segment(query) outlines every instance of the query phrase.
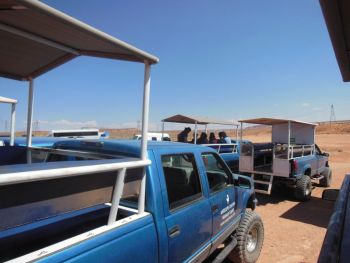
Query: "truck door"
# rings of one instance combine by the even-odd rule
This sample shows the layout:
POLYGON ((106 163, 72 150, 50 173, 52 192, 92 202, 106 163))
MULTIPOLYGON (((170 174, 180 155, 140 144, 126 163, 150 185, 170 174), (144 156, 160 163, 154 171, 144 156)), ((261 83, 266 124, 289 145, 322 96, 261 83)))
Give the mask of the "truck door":
POLYGON ((157 161, 160 172, 160 179, 162 187, 163 206, 165 217, 165 221, 168 233, 168 258, 169 262, 182 262, 190 259, 192 255, 197 255, 199 259, 207 256, 210 249, 210 242, 212 227, 212 223, 211 208, 208 200, 203 193, 203 183, 198 170, 194 153, 184 153, 166 154, 165 149, 163 153, 158 157, 157 161))
POLYGON ((321 173, 326 165, 327 160, 328 162, 328 157, 323 155, 320 149, 316 144, 315 146, 315 153, 317 160, 317 173, 321 173))
POLYGON ((210 194, 209 200, 210 202, 213 219, 213 237, 215 240, 215 236, 228 226, 231 225, 236 214, 239 214, 239 211, 235 211, 236 207, 235 198, 235 193, 233 177, 227 166, 219 156, 216 153, 211 152, 207 153, 202 153, 202 158, 204 165, 204 172, 208 179, 210 194))

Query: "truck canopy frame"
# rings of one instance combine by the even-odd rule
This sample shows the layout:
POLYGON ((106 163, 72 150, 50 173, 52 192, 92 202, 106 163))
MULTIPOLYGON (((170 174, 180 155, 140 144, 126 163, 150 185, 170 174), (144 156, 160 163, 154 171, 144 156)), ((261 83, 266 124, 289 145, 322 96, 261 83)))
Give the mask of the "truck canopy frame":
POLYGON ((162 134, 164 134, 165 126, 165 122, 172 123, 193 124, 195 125, 195 132, 194 130, 195 135, 195 139, 194 143, 196 144, 198 125, 205 125, 205 130, 207 133, 207 125, 210 124, 214 124, 232 126, 236 127, 236 142, 238 138, 238 131, 239 123, 238 123, 234 121, 230 121, 224 120, 205 117, 201 117, 189 115, 184 115, 178 114, 173 116, 166 118, 162 120, 162 134))
MULTIPOLYGON (((111 199, 111 205, 108 222, 108 229, 120 225, 116 219, 120 199, 123 191, 126 169, 139 167, 143 167, 136 219, 148 214, 145 210, 145 200, 146 168, 150 163, 147 157, 147 138, 149 114, 150 79, 150 66, 159 62, 158 58, 90 26, 51 7, 39 1, 33 0, 8 0, 0 3, 0 62, 0 76, 11 79, 29 82, 28 108, 26 142, 27 150, 27 166, 19 165, 2 166, 0 186, 44 180, 49 180, 60 177, 70 177, 80 175, 91 174, 92 172, 115 171, 116 175, 115 185, 111 199), (144 63, 144 77, 142 111, 142 137, 140 151, 140 158, 119 160, 115 159, 92 161, 84 161, 84 167, 77 166, 74 162, 60 168, 51 163, 43 166, 31 164, 31 152, 39 150, 32 147, 34 84, 35 78, 81 55, 144 63)), ((24 256, 25 260, 39 260, 41 253, 32 252, 28 257, 24 256)), ((70 241, 62 241, 62 245, 71 245, 70 241)), ((77 236, 73 243, 80 242, 81 238, 77 236)), ((86 234, 83 239, 90 238, 86 234)))
POLYGON ((0 96, 0 103, 12 104, 11 105, 11 112, 10 137, 10 146, 12 146, 14 145, 15 131, 15 122, 16 108, 17 100, 4 97, 0 96))
POLYGON ((315 128, 317 124, 294 120, 288 119, 266 118, 256 118, 252 119, 238 120, 241 124, 241 133, 240 140, 243 141, 243 124, 245 123, 259 125, 267 125, 272 127, 271 138, 271 143, 247 144, 240 148, 239 171, 246 172, 261 174, 274 175, 285 177, 289 176, 290 168, 290 160, 298 157, 302 157, 308 155, 313 155, 315 152, 315 128), (267 158, 265 156, 261 165, 255 163, 256 159, 255 156, 260 156, 263 154, 271 154, 271 161, 267 162, 267 158))
POLYGON ((267 125, 272 127, 271 140, 272 143, 281 143, 290 145, 293 144, 300 144, 313 145, 315 142, 315 128, 318 124, 311 123, 295 120, 287 119, 265 118, 257 118, 253 119, 238 120, 241 124, 241 141, 243 134, 243 123, 261 125, 267 125))

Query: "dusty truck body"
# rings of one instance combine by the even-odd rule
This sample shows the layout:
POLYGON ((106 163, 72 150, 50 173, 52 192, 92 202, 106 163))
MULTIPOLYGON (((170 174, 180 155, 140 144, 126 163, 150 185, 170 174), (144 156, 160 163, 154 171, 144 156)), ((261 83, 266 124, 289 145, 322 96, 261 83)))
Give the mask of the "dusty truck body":
POLYGON ((194 145, 159 142, 147 143, 150 84, 150 66, 158 62, 158 58, 89 26, 38 1, 22 0, 11 0, 0 4, 0 35, 4 39, 0 67, 0 76, 29 82, 27 133, 25 145, 5 145, 0 148, 0 158, 8 158, 2 160, 0 168, 0 260, 14 262, 197 262, 206 258, 219 247, 223 247, 214 260, 221 263, 228 256, 238 262, 255 262, 259 256, 263 241, 263 224, 260 217, 253 211, 257 202, 254 194, 253 185, 249 178, 232 174, 224 162, 213 149, 194 145), (34 145, 32 137, 34 86, 34 78, 80 55, 84 55, 138 62, 144 64, 144 76, 142 118, 142 140, 129 142, 92 140, 71 140, 55 142, 48 147, 34 145), (46 155, 41 162, 34 162, 35 153, 46 155), (21 159, 14 155, 21 152, 21 159))
POLYGON ((22 164, 1 166, 7 172, 0 175, 2 201, 2 211, 0 227, 0 261, 9 260, 15 262, 37 261, 44 262, 60 262, 65 261, 84 262, 89 261, 98 262, 199 262, 210 256, 221 245, 226 246, 213 260, 220 262, 227 256, 238 262, 254 262, 259 255, 263 240, 263 229, 261 219, 253 212, 256 202, 254 194, 253 184, 249 178, 232 174, 220 156, 211 148, 188 144, 165 142, 148 142, 147 161, 140 161, 140 143, 136 141, 122 141, 118 140, 94 141, 73 140, 58 142, 50 150, 38 148, 34 151, 49 151, 46 161, 30 165, 22 164), (146 173, 146 181, 144 211, 140 212, 140 205, 144 169, 146 173), (75 168, 79 174, 73 174, 68 171, 75 168), (42 177, 37 181, 28 178, 38 177, 40 173, 42 177), (17 181, 20 173, 22 182, 17 181), (57 175, 49 175, 54 171, 57 175), (13 184, 9 184, 13 178, 13 184), (149 165, 145 168, 144 163, 149 165))
POLYGON ((266 125, 272 126, 271 142, 265 143, 252 143, 242 145, 239 162, 239 171, 243 173, 251 175, 255 183, 255 187, 257 192, 270 194, 273 185, 284 184, 293 188, 295 197, 300 200, 307 200, 311 195, 312 188, 311 181, 318 180, 322 186, 328 187, 330 185, 332 173, 328 161, 328 154, 322 152, 315 143, 315 124, 291 120, 267 118, 257 118, 259 119, 242 120, 242 130, 241 135, 243 132, 243 123, 266 125))
POLYGON ((206 133, 208 129, 208 125, 217 125, 229 127, 233 128, 236 134, 235 138, 231 139, 231 143, 214 143, 200 144, 202 145, 210 147, 214 149, 218 152, 228 165, 232 172, 236 173, 238 172, 239 154, 240 145, 248 142, 238 140, 238 129, 239 125, 237 122, 211 118, 187 115, 177 114, 178 115, 171 116, 162 120, 162 131, 164 134, 165 123, 172 123, 189 124, 194 125, 194 138, 193 143, 197 145, 198 125, 204 126, 204 130, 206 133))

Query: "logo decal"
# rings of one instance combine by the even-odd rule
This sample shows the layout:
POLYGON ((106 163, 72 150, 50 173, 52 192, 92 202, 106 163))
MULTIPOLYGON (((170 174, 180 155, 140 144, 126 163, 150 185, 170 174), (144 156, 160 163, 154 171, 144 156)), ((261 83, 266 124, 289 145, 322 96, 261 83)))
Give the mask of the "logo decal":
POLYGON ((226 197, 227 205, 229 205, 229 203, 230 199, 228 193, 226 197))

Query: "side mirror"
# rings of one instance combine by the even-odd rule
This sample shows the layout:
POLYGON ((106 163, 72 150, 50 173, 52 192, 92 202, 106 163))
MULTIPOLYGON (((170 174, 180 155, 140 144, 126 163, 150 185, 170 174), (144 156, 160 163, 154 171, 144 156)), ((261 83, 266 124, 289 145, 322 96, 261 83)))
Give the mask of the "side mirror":
POLYGON ((328 201, 336 201, 339 193, 339 189, 327 189, 323 191, 322 195, 322 199, 328 201))
POLYGON ((246 189, 250 189, 252 188, 251 181, 249 179, 239 176, 237 180, 237 182, 238 186, 246 189))
POLYGON ((322 155, 328 157, 329 157, 329 153, 325 152, 323 152, 322 155))

